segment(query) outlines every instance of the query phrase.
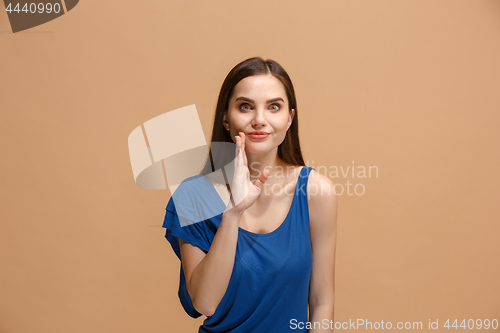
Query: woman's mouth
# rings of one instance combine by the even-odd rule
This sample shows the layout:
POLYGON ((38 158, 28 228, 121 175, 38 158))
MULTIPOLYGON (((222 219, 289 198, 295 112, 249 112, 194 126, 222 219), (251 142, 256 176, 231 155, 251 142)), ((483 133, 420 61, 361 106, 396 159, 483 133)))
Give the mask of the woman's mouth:
POLYGON ((271 133, 260 131, 255 131, 247 134, 251 139, 263 139, 267 138, 270 134, 271 133))

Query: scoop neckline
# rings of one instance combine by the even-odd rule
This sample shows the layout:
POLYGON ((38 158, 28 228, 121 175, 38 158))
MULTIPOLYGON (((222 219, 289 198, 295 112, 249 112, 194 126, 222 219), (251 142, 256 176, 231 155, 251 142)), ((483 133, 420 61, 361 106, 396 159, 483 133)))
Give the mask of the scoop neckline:
MULTIPOLYGON (((272 231, 268 233, 255 233, 247 230, 240 227, 238 227, 238 230, 250 235, 258 237, 263 237, 272 235, 276 233, 283 228, 283 227, 288 219, 289 219, 292 208, 296 200, 296 196, 297 188, 299 182, 301 178, 302 173, 306 166, 302 166, 302 167, 297 178, 297 181, 294 190, 294 196, 293 194, 292 202, 290 206, 287 214, 285 218, 277 228, 272 231)), ((210 184, 213 190, 216 192, 218 200, 225 206, 226 206, 222 199, 218 193, 215 188, 208 179, 206 179, 210 184)), ((222 218, 222 213, 221 216, 222 218)))

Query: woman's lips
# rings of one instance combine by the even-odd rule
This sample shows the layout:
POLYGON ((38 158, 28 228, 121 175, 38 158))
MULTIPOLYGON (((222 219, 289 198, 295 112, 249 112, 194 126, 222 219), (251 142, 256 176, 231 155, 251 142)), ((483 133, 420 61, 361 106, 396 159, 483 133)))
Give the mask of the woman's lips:
POLYGON ((250 132, 252 133, 248 133, 248 137, 252 138, 253 139, 263 139, 267 138, 270 134, 266 132, 250 132))

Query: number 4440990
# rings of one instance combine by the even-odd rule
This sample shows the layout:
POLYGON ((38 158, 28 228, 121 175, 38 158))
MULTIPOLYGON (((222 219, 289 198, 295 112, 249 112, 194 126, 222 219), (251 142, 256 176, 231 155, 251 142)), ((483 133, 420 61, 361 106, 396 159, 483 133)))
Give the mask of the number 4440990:
POLYGON ((451 326, 450 324, 450 320, 449 318, 443 326, 449 329, 452 328, 459 329, 457 328, 470 329, 480 329, 482 328, 487 329, 491 328, 493 329, 497 329, 498 327, 498 320, 496 319, 491 320, 487 319, 481 320, 483 319, 478 319, 476 320, 470 319, 466 321, 465 318, 458 326, 458 319, 455 319, 455 320, 451 326))
POLYGON ((12 10, 12 3, 9 3, 6 9, 6 11, 10 13, 14 12, 21 13, 21 12, 28 13, 50 13, 55 12, 53 13, 58 13, 61 11, 61 7, 59 3, 55 3, 53 6, 51 3, 45 3, 47 4, 41 3, 30 3, 29 6, 26 2, 21 10, 19 2, 12 10))

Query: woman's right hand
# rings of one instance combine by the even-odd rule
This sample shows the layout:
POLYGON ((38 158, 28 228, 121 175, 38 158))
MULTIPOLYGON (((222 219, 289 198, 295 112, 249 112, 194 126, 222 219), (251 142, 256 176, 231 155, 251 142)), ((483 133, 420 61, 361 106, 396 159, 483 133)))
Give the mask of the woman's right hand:
POLYGON ((231 186, 231 197, 233 206, 232 210, 240 214, 244 212, 248 208, 254 204, 261 192, 264 184, 267 180, 269 176, 269 170, 266 169, 262 171, 257 180, 253 183, 251 182, 245 150, 245 140, 246 138, 244 133, 240 132, 238 136, 235 137, 236 151, 233 180, 231 186))

